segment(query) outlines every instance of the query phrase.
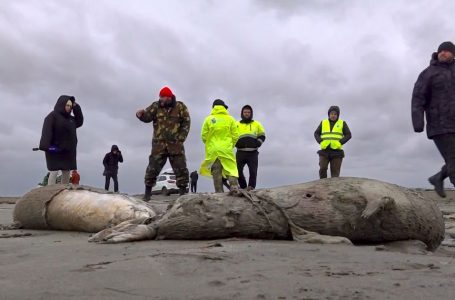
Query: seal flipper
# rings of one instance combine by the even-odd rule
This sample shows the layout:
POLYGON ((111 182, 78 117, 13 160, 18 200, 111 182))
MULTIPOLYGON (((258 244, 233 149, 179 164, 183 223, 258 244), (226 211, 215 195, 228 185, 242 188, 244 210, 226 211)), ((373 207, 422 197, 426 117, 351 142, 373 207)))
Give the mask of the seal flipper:
POLYGON ((392 198, 387 196, 385 196, 381 198, 381 199, 373 201, 369 201, 366 206, 361 215, 361 217, 367 219, 378 212, 383 209, 394 205, 396 201, 392 198))
POLYGON ((113 227, 108 228, 101 231, 89 238, 89 242, 104 243, 114 243, 129 242, 143 240, 150 240, 155 238, 157 234, 154 224, 150 224, 153 218, 140 218, 138 219, 125 221, 113 227))
POLYGON ((290 223, 290 227, 293 239, 293 240, 301 242, 311 243, 318 244, 344 244, 353 245, 351 241, 348 238, 339 236, 322 235, 316 232, 308 231, 298 226, 293 223, 290 223))

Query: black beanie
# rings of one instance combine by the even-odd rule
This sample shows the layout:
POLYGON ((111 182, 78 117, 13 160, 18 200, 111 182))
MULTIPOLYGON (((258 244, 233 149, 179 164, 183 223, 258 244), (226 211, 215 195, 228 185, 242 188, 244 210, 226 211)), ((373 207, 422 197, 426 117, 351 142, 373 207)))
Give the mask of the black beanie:
POLYGON ((437 52, 439 53, 444 50, 447 51, 451 52, 454 56, 455 54, 455 46, 452 42, 448 41, 441 43, 439 47, 437 52))

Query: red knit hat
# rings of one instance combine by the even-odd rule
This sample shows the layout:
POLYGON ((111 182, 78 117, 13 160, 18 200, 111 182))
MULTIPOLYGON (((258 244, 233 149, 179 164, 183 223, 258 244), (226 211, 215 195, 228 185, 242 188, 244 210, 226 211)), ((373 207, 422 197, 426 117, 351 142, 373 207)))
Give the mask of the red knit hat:
POLYGON ((173 95, 173 93, 169 87, 164 87, 160 90, 159 95, 161 97, 172 97, 173 95))

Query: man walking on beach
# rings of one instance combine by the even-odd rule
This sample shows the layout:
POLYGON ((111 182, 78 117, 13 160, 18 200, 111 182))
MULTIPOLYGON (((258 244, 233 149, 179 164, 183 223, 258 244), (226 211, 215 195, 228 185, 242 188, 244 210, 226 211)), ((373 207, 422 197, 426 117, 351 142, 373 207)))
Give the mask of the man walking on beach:
POLYGON ((144 200, 149 202, 151 195, 151 188, 155 185, 157 177, 168 159, 176 176, 176 180, 180 195, 185 194, 188 186, 189 178, 189 174, 186 163, 186 159, 184 147, 184 143, 188 135, 190 128, 190 117, 189 112, 186 106, 183 102, 177 100, 170 88, 164 86, 159 93, 159 100, 152 103, 149 107, 136 111, 137 118, 143 122, 148 123, 153 122, 153 130, 152 148, 145 176, 145 189, 144 200))
POLYGON ((199 177, 197 172, 195 169, 190 175, 190 179, 191 191, 192 193, 196 193, 197 191, 197 185, 198 177, 199 177))
POLYGON ((245 105, 241 111, 241 120, 237 122, 237 125, 239 133, 239 138, 236 144, 237 151, 236 155, 237 165, 239 176, 238 180, 240 188, 250 190, 256 189, 256 184, 258 165, 258 154, 259 156, 258 148, 262 145, 265 140, 265 131, 262 125, 259 121, 253 119, 253 108, 249 105, 245 105), (248 166, 249 176, 248 185, 247 185, 243 170, 246 164, 248 166))
POLYGON ((227 111, 228 106, 221 99, 217 99, 213 102, 211 114, 204 120, 201 132, 201 136, 202 140, 205 145, 205 160, 201 163, 200 174, 206 176, 213 177, 215 193, 223 193, 223 177, 229 181, 230 189, 230 193, 234 195, 238 193, 238 181, 237 183, 238 174, 236 161, 233 150, 238 138, 238 131, 236 121, 227 111))
POLYGON ((455 65, 454 60, 455 50, 455 46, 452 42, 448 41, 442 43, 438 48, 438 50, 432 54, 430 64, 426 69, 421 72, 415 84, 412 97, 412 120, 415 133, 424 131, 425 117, 427 122, 426 127, 427 137, 433 140, 445 162, 440 171, 429 178, 429 182, 433 185, 437 194, 441 197, 446 197, 443 180, 449 176, 451 183, 455 185, 455 65))
POLYGON ((344 157, 343 145, 351 139, 351 133, 349 128, 345 121, 339 119, 340 111, 339 106, 331 106, 328 111, 328 119, 323 119, 314 133, 315 140, 320 144, 320 150, 318 151, 319 157, 319 175, 320 179, 327 178, 327 172, 329 164, 330 164, 331 177, 339 177, 341 168, 342 161, 344 157))

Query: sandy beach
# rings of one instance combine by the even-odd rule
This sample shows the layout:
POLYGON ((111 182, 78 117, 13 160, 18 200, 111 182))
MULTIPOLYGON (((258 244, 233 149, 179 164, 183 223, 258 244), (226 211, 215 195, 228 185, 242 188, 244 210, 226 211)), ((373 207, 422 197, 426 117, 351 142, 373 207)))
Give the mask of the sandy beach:
MULTIPOLYGON (((146 241, 113 245, 87 243, 89 233, 27 230, 0 230, 0 299, 326 299, 455 299, 455 192, 450 190, 448 199, 438 200, 446 221, 446 239, 435 253, 427 253, 417 244, 410 247, 401 245, 395 247, 379 245, 357 246, 308 244, 296 242, 235 239, 204 241, 146 241)), ((15 198, 0 197, 0 225, 11 224, 15 198)), ((177 197, 153 196, 158 205, 165 205, 177 197)), ((425 192, 428 197, 435 197, 434 192, 425 192)))

